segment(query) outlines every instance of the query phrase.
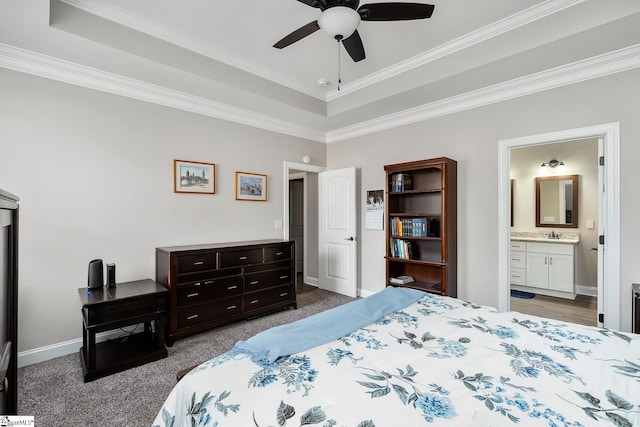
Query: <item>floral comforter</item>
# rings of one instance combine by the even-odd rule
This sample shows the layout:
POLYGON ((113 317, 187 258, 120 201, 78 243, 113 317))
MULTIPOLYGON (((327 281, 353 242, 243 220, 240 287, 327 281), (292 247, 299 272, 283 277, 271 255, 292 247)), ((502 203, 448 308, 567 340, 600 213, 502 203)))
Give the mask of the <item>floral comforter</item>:
POLYGON ((640 426, 640 335, 577 325, 479 306, 456 299, 426 294, 416 302, 330 343, 259 365, 253 362, 250 354, 237 348, 194 369, 177 384, 158 413, 154 426, 169 427, 196 426, 229 427, 318 426, 322 427, 511 426, 640 426))

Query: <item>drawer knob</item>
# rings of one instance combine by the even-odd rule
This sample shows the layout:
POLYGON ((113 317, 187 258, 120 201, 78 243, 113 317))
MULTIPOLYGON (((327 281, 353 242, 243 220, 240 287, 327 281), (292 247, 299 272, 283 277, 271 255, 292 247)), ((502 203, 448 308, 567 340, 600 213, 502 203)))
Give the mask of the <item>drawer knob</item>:
POLYGON ((199 282, 195 283, 194 282, 193 286, 201 286, 201 283, 199 282))
POLYGON ((284 254, 283 252, 278 252, 274 255, 279 256, 280 256, 284 254))
POLYGON ((232 290, 237 288, 238 286, 236 285, 231 286, 227 287, 227 290, 232 290))
POLYGON ((241 260, 246 260, 249 258, 246 256, 242 256, 238 258, 241 260))
POLYGON ((204 265, 204 261, 196 261, 195 263, 194 261, 194 266, 203 265, 204 265))
POLYGON ((284 292, 286 293, 282 293, 281 292, 280 297, 284 297, 288 295, 288 292, 284 292))
POLYGON ((189 316, 188 315, 187 320, 192 320, 200 316, 196 314, 194 315, 189 316))
POLYGON ((213 281, 205 281, 204 283, 205 285, 209 285, 213 283, 213 281))
POLYGON ((288 275, 284 275, 279 277, 281 278, 279 279, 284 279, 288 278, 288 275))
POLYGON ((254 285, 259 283, 259 281, 254 281, 250 282, 250 285, 254 285))
POLYGON ((227 311, 228 310, 236 309, 237 307, 236 305, 232 305, 232 306, 227 307, 227 311))
POLYGON ((259 302, 259 300, 257 299, 252 301, 251 300, 250 304, 254 304, 259 302))
POLYGON ((189 294, 188 293, 187 298, 195 297, 199 295, 200 294, 196 292, 194 293, 189 294))

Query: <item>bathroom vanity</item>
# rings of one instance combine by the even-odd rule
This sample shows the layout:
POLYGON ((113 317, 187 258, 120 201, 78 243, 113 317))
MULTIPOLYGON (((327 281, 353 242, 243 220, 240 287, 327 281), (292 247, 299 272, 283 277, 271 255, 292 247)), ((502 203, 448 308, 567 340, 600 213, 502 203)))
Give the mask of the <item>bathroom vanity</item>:
POLYGON ((541 233, 528 235, 511 236, 510 259, 510 277, 511 289, 564 298, 575 299, 576 293, 575 279, 576 275, 576 245, 580 241, 576 233, 563 233, 553 240, 541 233))

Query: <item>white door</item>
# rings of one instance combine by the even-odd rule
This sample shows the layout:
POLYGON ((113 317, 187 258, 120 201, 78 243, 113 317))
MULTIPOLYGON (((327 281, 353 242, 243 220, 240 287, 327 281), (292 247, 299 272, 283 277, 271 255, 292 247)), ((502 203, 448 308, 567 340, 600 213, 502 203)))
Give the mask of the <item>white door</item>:
POLYGON ((357 297, 357 209, 356 186, 356 167, 347 168, 322 172, 319 175, 319 287, 331 291, 353 297, 357 297))

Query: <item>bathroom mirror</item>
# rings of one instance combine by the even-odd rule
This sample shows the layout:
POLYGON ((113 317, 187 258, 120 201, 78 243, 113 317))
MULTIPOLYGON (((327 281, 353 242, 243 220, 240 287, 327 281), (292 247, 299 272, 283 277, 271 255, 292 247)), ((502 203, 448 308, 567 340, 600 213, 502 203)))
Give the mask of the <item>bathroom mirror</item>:
POLYGON ((578 228, 578 175, 564 175, 561 176, 536 177, 536 227, 542 227, 567 228, 578 228))

